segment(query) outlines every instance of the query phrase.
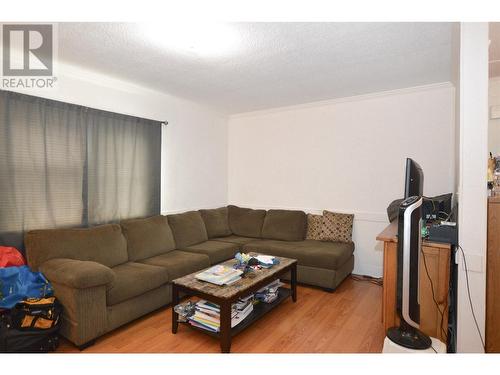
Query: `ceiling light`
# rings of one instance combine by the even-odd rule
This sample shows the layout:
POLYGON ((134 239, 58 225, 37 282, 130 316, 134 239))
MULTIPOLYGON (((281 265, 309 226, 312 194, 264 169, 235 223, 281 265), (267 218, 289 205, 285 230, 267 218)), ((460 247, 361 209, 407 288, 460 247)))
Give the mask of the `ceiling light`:
POLYGON ((225 56, 236 49, 240 38, 233 25, 222 23, 185 23, 147 24, 143 24, 141 27, 145 33, 147 38, 157 45, 186 54, 192 54, 207 57, 225 56))

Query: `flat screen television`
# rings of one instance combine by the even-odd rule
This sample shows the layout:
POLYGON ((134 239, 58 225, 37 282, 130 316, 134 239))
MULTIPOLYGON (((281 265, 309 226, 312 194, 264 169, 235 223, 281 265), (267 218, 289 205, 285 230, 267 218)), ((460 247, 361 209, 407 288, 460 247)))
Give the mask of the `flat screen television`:
POLYGON ((405 200, 406 199, 413 196, 423 196, 423 188, 424 178, 423 171, 419 164, 412 159, 407 157, 406 162, 405 189, 404 196, 405 200))

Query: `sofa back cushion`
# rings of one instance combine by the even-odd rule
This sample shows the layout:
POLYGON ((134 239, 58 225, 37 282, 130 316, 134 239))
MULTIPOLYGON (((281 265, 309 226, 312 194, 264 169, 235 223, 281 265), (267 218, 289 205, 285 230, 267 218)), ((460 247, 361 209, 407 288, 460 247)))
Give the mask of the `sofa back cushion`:
POLYGON ((223 237, 228 236, 232 234, 231 230, 229 226, 228 213, 228 207, 222 207, 215 209, 203 209, 199 210, 204 222, 207 232, 208 238, 212 238, 223 237))
POLYGON ((128 257, 130 261, 135 261, 145 259, 157 255, 162 254, 175 249, 175 243, 173 235, 166 216, 157 215, 152 217, 137 219, 125 220, 120 223, 124 235, 127 241, 128 257))
POLYGON ((303 211, 289 210, 276 210, 275 209, 267 211, 264 221, 262 231, 262 237, 268 239, 288 241, 300 241, 305 239, 307 223, 306 215, 303 211))
POLYGON ((204 222, 199 211, 190 211, 185 213, 168 215, 168 221, 173 233, 177 250, 180 249, 203 242, 208 240, 208 237, 204 222))
POLYGON ((229 225, 232 233, 239 236, 259 238, 261 237, 262 229, 266 211, 258 209, 243 208, 231 205, 228 208, 229 225))
POLYGON ((124 263, 128 261, 127 246, 126 240, 122 233, 120 225, 115 224, 109 224, 88 228, 33 230, 28 232, 25 237, 26 252, 29 265, 35 270, 45 261, 56 258, 66 258, 87 261, 93 261, 111 267, 124 263))

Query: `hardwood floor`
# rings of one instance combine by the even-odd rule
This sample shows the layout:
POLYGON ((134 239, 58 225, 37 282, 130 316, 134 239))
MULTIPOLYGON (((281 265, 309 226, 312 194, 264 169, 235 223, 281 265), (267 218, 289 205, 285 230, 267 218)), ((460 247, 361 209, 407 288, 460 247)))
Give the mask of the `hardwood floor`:
MULTIPOLYGON (((381 352, 385 334, 381 320, 382 312, 382 288, 369 282, 356 281, 349 278, 333 293, 328 293, 322 290, 303 286, 298 286, 298 300, 295 304, 289 299, 243 332, 233 338, 231 352, 236 353, 350 353, 381 352)), ((89 353, 219 353, 219 342, 213 338, 181 325, 176 335, 171 334, 171 307, 155 311, 96 340, 96 344, 83 351, 89 353)), ((63 339, 57 352, 80 352, 74 345, 63 339)))

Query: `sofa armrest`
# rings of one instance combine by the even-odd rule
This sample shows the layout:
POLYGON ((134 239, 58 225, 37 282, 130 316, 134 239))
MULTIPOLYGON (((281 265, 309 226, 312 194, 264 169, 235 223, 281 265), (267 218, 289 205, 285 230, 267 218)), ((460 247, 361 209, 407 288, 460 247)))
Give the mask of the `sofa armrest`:
POLYGON ((108 267, 96 262, 90 261, 85 261, 63 258, 56 258, 44 262, 39 268, 42 273, 46 276, 48 280, 60 284, 73 288, 79 289, 83 289, 110 284, 114 281, 115 276, 113 271, 108 267))

